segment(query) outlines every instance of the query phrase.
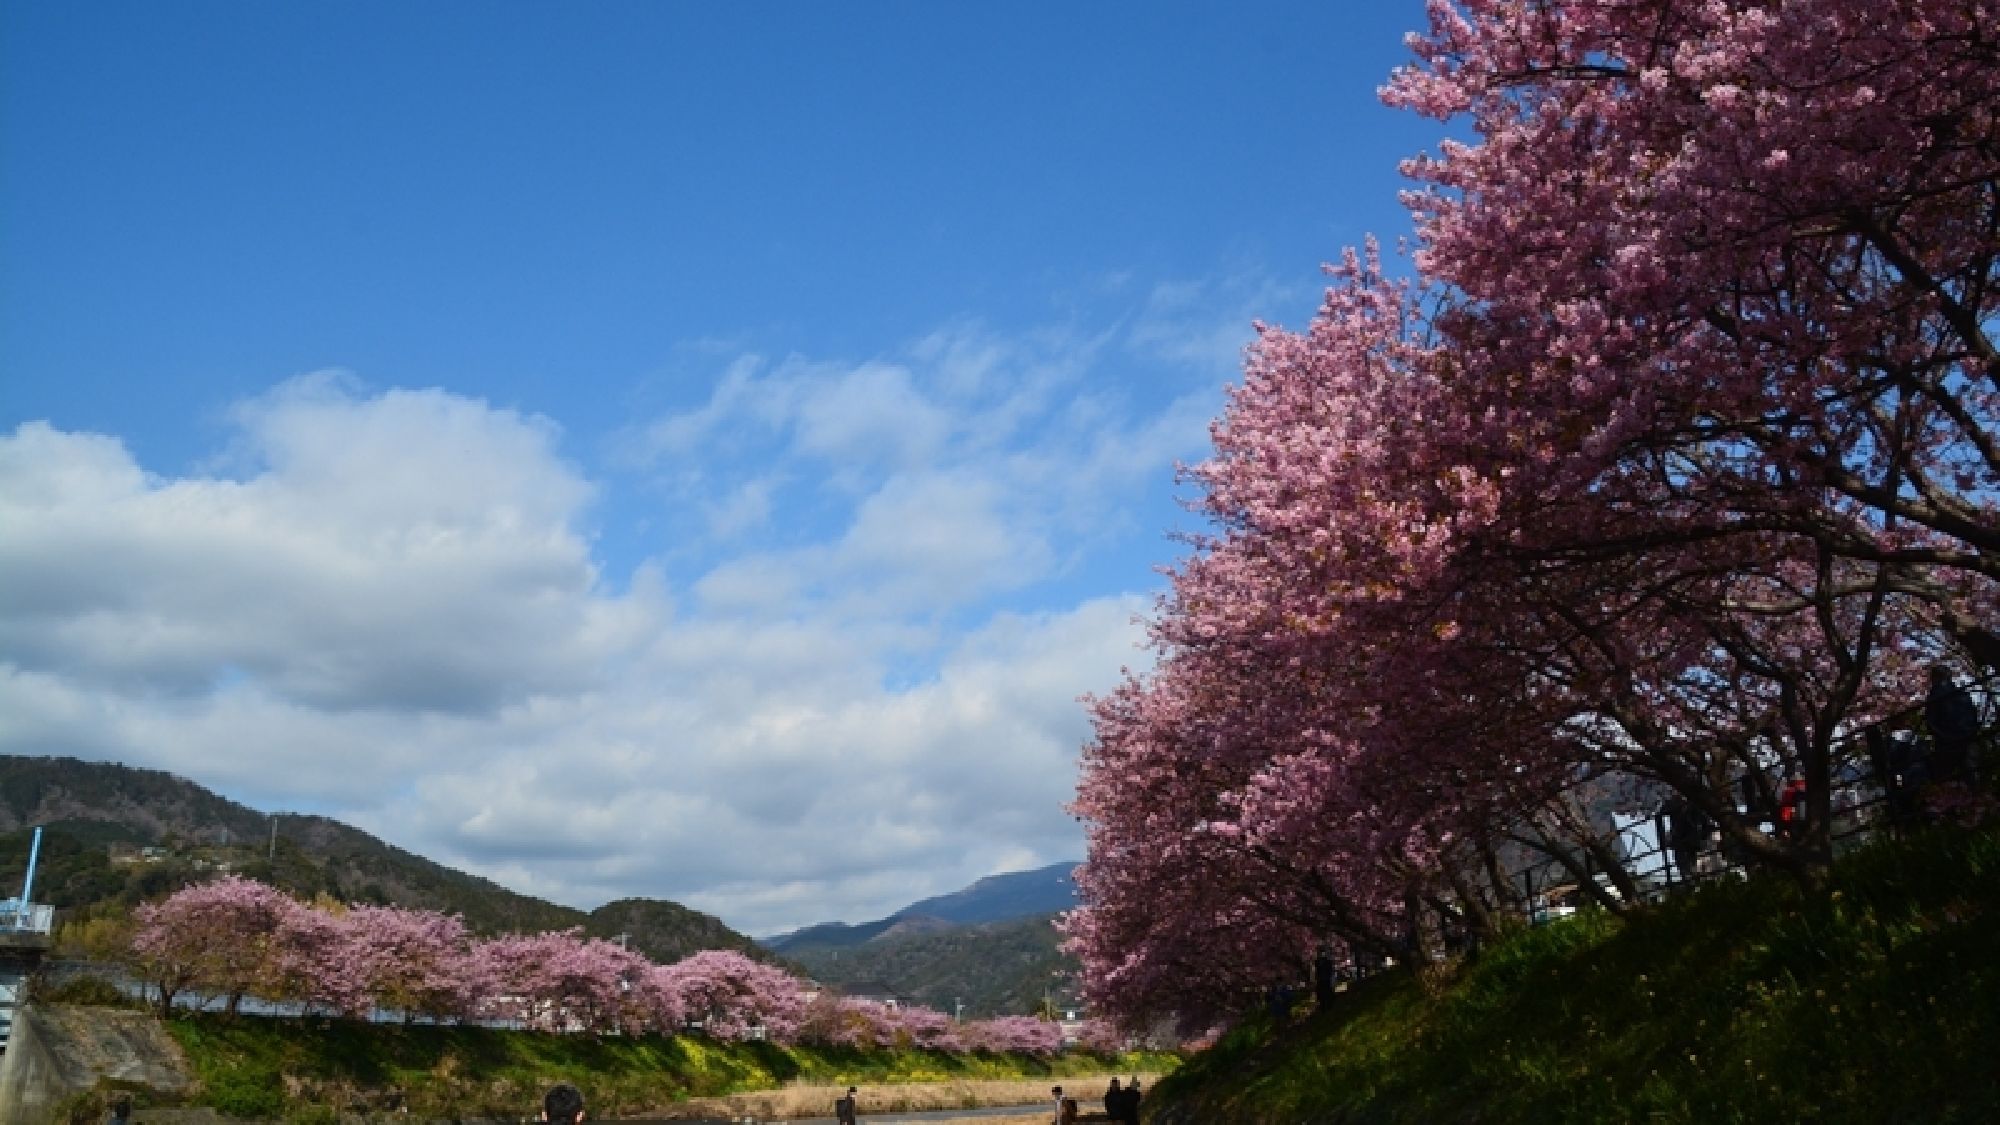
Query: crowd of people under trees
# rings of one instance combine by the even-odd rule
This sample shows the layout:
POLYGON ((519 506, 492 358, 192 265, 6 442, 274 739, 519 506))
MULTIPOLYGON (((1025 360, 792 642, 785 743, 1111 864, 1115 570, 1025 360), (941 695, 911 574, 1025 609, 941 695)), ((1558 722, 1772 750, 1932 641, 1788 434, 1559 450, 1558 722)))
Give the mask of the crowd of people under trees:
MULTIPOLYGON (((961 1021, 921 1005, 888 1004, 834 994, 736 951, 702 951, 665 966, 621 945, 572 931, 475 937, 457 916, 395 907, 303 902, 258 881, 229 876, 189 887, 136 911, 130 963, 166 1014, 192 995, 236 1013, 248 997, 324 1016, 449 1022, 484 1021, 550 1031, 633 1034, 699 1031, 710 1038, 857 1047, 905 1047, 954 1052, 980 1051, 1050 1056, 1065 1049, 1062 1028, 1047 1020, 1025 1015, 961 1021)), ((1124 1041, 1107 1025, 1087 1021, 1080 1036, 1084 1049, 1107 1054, 1120 1050, 1124 1041)))
POLYGON ((1387 264, 1373 242, 1338 259, 1320 310, 1301 331, 1262 326, 1213 432, 1214 455, 1188 472, 1211 528, 1177 564, 1152 624, 1152 666, 1097 700, 1075 807, 1091 838, 1068 931, 1093 1009, 1133 1025, 1168 1016, 1196 1028, 1233 1015, 1328 948, 1341 967, 1434 957, 1512 926, 1534 906, 1518 871, 1539 864, 1609 911, 1646 898, 1620 829, 1656 817, 1673 866, 1694 875, 1712 850, 1729 867, 1817 882, 1832 864, 1844 802, 1879 788, 1892 821, 1980 817, 1992 808, 1986 681, 2000 662, 2000 32, 2000 0, 1597 0, 1459 0, 1437 4, 1383 93, 1389 105, 1454 126, 1454 137, 1403 164, 1414 231, 1403 263, 1387 264))

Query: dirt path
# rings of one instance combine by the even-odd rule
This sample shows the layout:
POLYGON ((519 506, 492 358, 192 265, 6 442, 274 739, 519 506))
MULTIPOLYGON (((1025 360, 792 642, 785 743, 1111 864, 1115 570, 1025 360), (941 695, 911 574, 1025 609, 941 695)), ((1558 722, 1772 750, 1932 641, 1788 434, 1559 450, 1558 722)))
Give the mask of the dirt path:
MULTIPOLYGON (((1060 1084, 1088 1110, 1100 1109, 1098 1102, 1112 1075, 1078 1077, 859 1085, 858 1110, 865 1123, 902 1118, 931 1125, 1046 1125, 1050 1112, 1039 1107, 1050 1100, 1050 1086, 1060 1084), (988 1107, 1014 1108, 1016 1114, 967 1113, 963 1116, 951 1116, 948 1111, 975 1111, 988 1107)), ((772 1091, 689 1101, 637 1120, 687 1122, 789 1122, 799 1125, 831 1121, 832 1103, 845 1092, 845 1086, 799 1086, 772 1091)), ((1149 1088, 1159 1076, 1142 1072, 1138 1077, 1149 1088)))

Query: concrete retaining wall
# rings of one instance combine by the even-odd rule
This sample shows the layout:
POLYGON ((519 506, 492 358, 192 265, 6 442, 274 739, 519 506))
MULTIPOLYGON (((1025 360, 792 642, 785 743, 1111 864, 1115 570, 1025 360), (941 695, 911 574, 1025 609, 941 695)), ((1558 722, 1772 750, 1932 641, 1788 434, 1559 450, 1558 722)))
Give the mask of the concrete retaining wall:
POLYGON ((145 1013, 106 1008, 58 1005, 31 1005, 18 1012, 4 1057, 0 1057, 0 1125, 59 1125, 55 1113, 65 1100, 108 1084, 123 1089, 149 1090, 168 1096, 183 1096, 194 1084, 179 1047, 155 1018, 145 1013))

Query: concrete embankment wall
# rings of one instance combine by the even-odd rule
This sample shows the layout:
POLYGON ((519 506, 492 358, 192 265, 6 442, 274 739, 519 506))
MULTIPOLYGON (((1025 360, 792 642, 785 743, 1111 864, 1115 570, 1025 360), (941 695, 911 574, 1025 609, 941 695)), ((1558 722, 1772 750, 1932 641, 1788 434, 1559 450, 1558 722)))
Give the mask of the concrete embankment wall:
POLYGON ((193 1084, 184 1056, 162 1026, 148 1014, 115 1009, 58 1005, 30 1005, 17 1015, 4 1057, 0 1057, 0 1125, 59 1125, 57 1114, 69 1099, 105 1085, 177 1095, 187 1092, 193 1084))

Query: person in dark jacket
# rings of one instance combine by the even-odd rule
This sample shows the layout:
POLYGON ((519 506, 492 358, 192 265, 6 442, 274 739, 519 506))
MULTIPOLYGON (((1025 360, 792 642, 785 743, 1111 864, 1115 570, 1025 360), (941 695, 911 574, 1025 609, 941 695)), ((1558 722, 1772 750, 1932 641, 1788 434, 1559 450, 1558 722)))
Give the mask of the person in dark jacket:
POLYGON ((1322 1013, 1330 1009, 1335 995, 1335 975, 1336 965, 1330 948, 1323 944, 1317 948, 1313 964, 1313 983, 1316 1008, 1322 1013))
POLYGON ((1972 745, 1979 732, 1979 713, 1969 691, 1957 682, 1948 666, 1939 663, 1930 669, 1931 684, 1925 703, 1925 719, 1933 746, 1929 766, 1930 781, 1949 782, 1968 780, 1972 745))
POLYGON ((1672 860, 1677 877, 1684 882, 1697 879, 1700 854, 1714 826, 1705 813, 1679 793, 1673 793, 1667 798, 1662 807, 1660 833, 1672 860))
POLYGON ((857 1089, 850 1085, 844 1097, 835 1101, 836 1119, 838 1125, 857 1125, 857 1089))

